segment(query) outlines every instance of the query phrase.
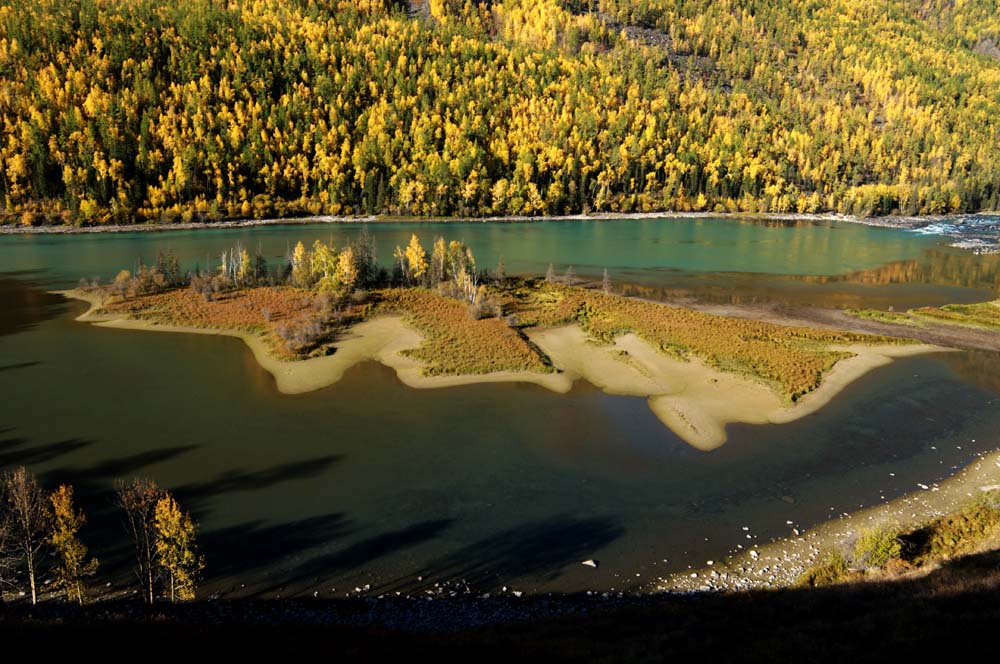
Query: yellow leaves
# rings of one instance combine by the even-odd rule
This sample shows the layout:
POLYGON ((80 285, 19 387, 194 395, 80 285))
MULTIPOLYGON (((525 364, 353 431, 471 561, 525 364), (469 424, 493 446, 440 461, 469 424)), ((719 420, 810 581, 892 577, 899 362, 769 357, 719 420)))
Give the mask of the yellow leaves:
POLYGON ((52 545, 56 552, 58 562, 54 570, 55 587, 64 590, 68 599, 84 604, 84 593, 83 578, 94 573, 98 564, 97 560, 89 558, 87 550, 76 534, 84 524, 86 520, 82 512, 77 510, 74 504, 72 487, 64 484, 49 496, 53 511, 52 533, 50 539, 52 545))
MULTIPOLYGON (((335 248, 320 241, 321 240, 315 240, 311 254, 311 263, 310 267, 313 281, 319 281, 320 279, 332 277, 336 274, 338 263, 335 248)), ((296 257, 293 257, 293 261, 303 261, 303 256, 298 250, 298 244, 296 247, 296 257)))
POLYGON ((16 182, 18 179, 22 179, 27 177, 29 173, 28 165, 25 156, 21 153, 17 153, 6 159, 6 169, 7 177, 16 182))
POLYGON ((156 536, 155 545, 158 563, 168 577, 168 592, 171 601, 182 600, 193 600, 195 596, 195 583, 198 575, 204 567, 204 560, 198 555, 195 540, 196 527, 189 514, 183 512, 174 497, 165 491, 163 496, 156 503, 154 515, 154 524, 156 536))
POLYGON ((295 246, 291 259, 292 271, 292 283, 301 288, 305 288, 310 286, 312 282, 312 274, 311 257, 301 240, 295 246))
MULTIPOLYGON (((171 204, 190 206, 199 195, 216 201, 230 214, 238 214, 245 200, 267 193, 272 203, 259 210, 350 210, 379 203, 381 213, 452 214, 474 205, 499 213, 577 210, 584 205, 616 210, 682 205, 701 207, 697 194, 705 194, 707 210, 737 202, 754 208, 779 175, 842 206, 844 193, 858 180, 929 186, 916 205, 950 210, 956 193, 969 208, 968 192, 996 179, 1000 75, 984 61, 867 9, 845 11, 845 0, 800 17, 798 2, 754 16, 723 3, 700 2, 682 13, 673 2, 621 0, 600 7, 623 25, 653 25, 671 39, 669 63, 657 47, 622 43, 595 15, 571 16, 562 0, 502 0, 487 11, 458 0, 436 0, 430 10, 442 24, 392 17, 384 0, 344 1, 308 11, 272 0, 223 7, 202 1, 160 3, 156 16, 168 26, 175 12, 233 12, 253 41, 224 29, 203 44, 181 39, 173 26, 153 35, 138 16, 101 15, 90 35, 76 35, 53 52, 24 53, 15 39, 0 35, 0 59, 12 73, 0 82, 0 120, 8 129, 4 167, 10 154, 36 154, 38 140, 47 141, 47 170, 72 166, 76 188, 117 177, 111 156, 138 169, 126 206, 144 206, 146 188, 163 188, 171 204), (142 34, 141 48, 151 52, 156 40, 171 53, 163 73, 122 36, 142 34), (284 74, 254 65, 275 58, 297 65, 284 74), (110 72, 111 52, 125 56, 120 72, 110 72), (104 154, 106 178, 92 164, 97 152, 104 154), (954 72, 962 72, 960 100, 954 85, 954 72)), ((5 192, 15 206, 37 198, 33 183, 21 176, 5 192)), ((769 199, 777 205, 811 206, 785 190, 769 199)), ((977 15, 970 32, 997 25, 995 17, 977 15)), ((117 192, 90 192, 105 205, 117 192)))
POLYGON ((416 234, 412 234, 411 239, 404 253, 407 269, 407 276, 412 281, 417 281, 421 280, 428 268, 427 256, 426 252, 421 245, 416 234))
POLYGON ((360 279, 360 274, 358 268, 358 261, 353 247, 349 245, 340 252, 338 259, 336 277, 338 284, 349 292, 354 290, 360 279))

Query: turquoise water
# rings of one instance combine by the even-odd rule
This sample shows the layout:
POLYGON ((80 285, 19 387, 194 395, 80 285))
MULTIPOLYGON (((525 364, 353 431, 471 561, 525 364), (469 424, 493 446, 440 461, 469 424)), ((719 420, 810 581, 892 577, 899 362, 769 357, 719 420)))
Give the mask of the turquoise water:
MULTIPOLYGON (((834 275, 875 268, 891 262, 918 258, 927 249, 941 245, 941 240, 909 232, 836 222, 752 222, 717 219, 641 219, 516 223, 443 222, 439 223, 381 223, 367 225, 377 240, 383 262, 388 264, 394 246, 405 246, 414 232, 428 249, 436 236, 462 240, 472 247, 481 265, 493 267, 501 254, 512 272, 544 273, 549 262, 561 268, 572 265, 581 272, 664 269, 711 272, 747 272, 790 275, 834 275)), ((211 261, 237 241, 255 248, 259 242, 270 259, 280 259, 296 241, 331 240, 341 244, 359 234, 361 226, 318 224, 187 231, 64 236, 48 235, 5 237, 0 242, 0 262, 7 270, 34 269, 42 265, 68 280, 97 276, 107 279, 120 267, 132 264, 139 257, 152 261, 157 250, 171 248, 189 265, 211 261)))
MULTIPOLYGON (((467 242, 483 268, 493 269, 502 255, 508 273, 542 275, 551 263, 558 274, 572 265, 578 276, 598 279, 606 268, 615 283, 661 290, 668 298, 689 297, 710 302, 785 302, 840 307, 903 308, 985 300, 1000 292, 1000 256, 979 256, 949 247, 947 239, 919 233, 840 222, 739 221, 730 219, 638 219, 517 223, 450 222, 444 223, 379 223, 366 226, 376 239, 380 262, 390 269, 393 247, 406 244, 414 232, 428 249, 438 235, 467 242)), ((139 259, 152 263, 158 251, 173 250, 188 267, 215 265, 221 252, 239 242, 253 249, 259 246, 273 267, 282 264, 295 242, 332 241, 341 245, 356 238, 363 228, 356 224, 311 224, 149 233, 14 236, 0 237, 0 272, 27 271, 55 287, 70 287, 82 278, 108 281, 121 268, 133 268, 139 259)))
MULTIPOLYGON (((71 285, 79 276, 110 276, 124 263, 168 245, 190 262, 241 239, 277 257, 291 241, 359 233, 359 227, 295 226, 160 235, 0 238, 0 395, 0 467, 27 464, 49 489, 64 481, 73 483, 91 520, 82 534, 105 564, 102 581, 129 584, 126 538, 110 494, 116 478, 143 474, 174 490, 199 523, 207 565, 204 591, 265 596, 338 595, 369 585, 369 594, 420 589, 443 579, 463 579, 479 590, 563 591, 637 588, 657 574, 720 558, 746 539, 745 525, 761 541, 788 533, 787 520, 802 528, 848 510, 893 498, 947 476, 977 454, 1000 446, 1000 355, 960 352, 902 360, 868 375, 820 412, 785 426, 730 426, 728 444, 710 454, 693 450, 660 424, 642 399, 607 395, 584 383, 562 396, 531 385, 483 385, 437 390, 410 390, 379 364, 357 366, 336 386, 299 396, 281 395, 241 342, 234 339, 103 329, 73 321, 83 307, 45 294, 46 287, 71 285), (597 571, 579 564, 590 557, 602 561, 597 571)), ((595 271, 605 264, 634 283, 698 293, 690 284, 711 283, 735 297, 802 292, 804 298, 843 298, 852 291, 892 298, 987 293, 991 266, 914 234, 838 224, 784 226, 689 221, 569 222, 512 225, 454 224, 372 226, 383 255, 415 229, 428 241, 438 233, 467 240, 484 262, 503 252, 510 271, 543 272, 549 261, 595 271), (872 285, 873 274, 895 274, 872 285)))

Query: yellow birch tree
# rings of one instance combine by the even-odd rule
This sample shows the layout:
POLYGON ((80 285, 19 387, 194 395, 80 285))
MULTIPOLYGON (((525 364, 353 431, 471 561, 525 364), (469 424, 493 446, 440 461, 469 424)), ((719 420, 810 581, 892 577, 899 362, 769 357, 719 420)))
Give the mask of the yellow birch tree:
POLYGON ((55 586, 64 591, 68 600, 78 602, 81 606, 85 601, 85 578, 94 574, 98 566, 98 560, 89 556, 87 549, 78 536, 79 529, 86 523, 84 513, 74 507, 72 486, 63 484, 50 497, 54 515, 51 542, 59 561, 53 571, 55 578, 55 586))

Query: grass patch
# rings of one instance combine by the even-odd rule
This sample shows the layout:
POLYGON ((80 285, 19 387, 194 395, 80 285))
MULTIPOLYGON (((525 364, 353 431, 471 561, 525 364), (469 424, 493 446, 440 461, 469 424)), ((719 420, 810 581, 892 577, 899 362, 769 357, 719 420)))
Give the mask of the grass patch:
POLYGON ((900 537, 904 547, 904 558, 916 566, 976 552, 1000 544, 1000 490, 995 490, 984 494, 955 513, 937 518, 928 524, 900 537))
POLYGON ((894 576, 934 563, 975 554, 1000 547, 1000 488, 983 494, 954 513, 937 518, 922 526, 905 532, 884 528, 876 528, 860 532, 848 557, 839 551, 831 551, 821 560, 804 571, 794 585, 801 587, 814 587, 863 578, 869 575, 881 576, 886 574, 894 576))
POLYGON ((974 304, 953 304, 940 307, 925 307, 912 310, 911 313, 921 318, 935 322, 992 330, 1000 330, 1000 300, 974 304))
POLYGON ((102 305, 101 311, 162 324, 207 329, 232 330, 261 335, 275 356, 284 359, 300 359, 312 354, 334 338, 344 327, 363 318, 367 312, 367 305, 347 305, 336 312, 310 292, 289 286, 263 286, 225 292, 210 300, 188 288, 180 288, 160 293, 123 299, 111 298, 102 305), (288 333, 299 327, 319 327, 305 342, 296 342, 296 335, 288 333))
POLYGON ((856 577, 856 573, 851 571, 847 558, 839 552, 829 552, 822 560, 806 569, 798 578, 794 585, 798 587, 816 587, 849 581, 856 577))
POLYGON ((883 323, 916 327, 925 327, 924 322, 919 319, 912 316, 908 313, 903 312, 885 311, 873 309, 847 309, 843 312, 850 316, 866 320, 883 323))
POLYGON ((765 322, 720 316, 589 290, 548 283, 520 285, 504 293, 505 306, 525 325, 549 326, 577 322, 596 340, 610 344, 619 334, 634 333, 662 352, 682 359, 695 356, 714 368, 761 380, 793 402, 818 387, 824 374, 840 360, 851 357, 851 353, 830 349, 835 345, 904 343, 907 341, 887 337, 777 325, 765 322))
POLYGON ((395 288, 378 291, 375 295, 378 302, 376 310, 401 314, 424 336, 424 341, 419 348, 406 352, 409 356, 427 363, 423 373, 428 376, 483 374, 504 371, 553 372, 552 368, 543 354, 514 328, 499 318, 486 318, 475 320, 469 315, 467 303, 440 295, 430 290, 419 288, 395 288))
POLYGON ((857 566, 867 569, 885 567, 890 561, 901 559, 902 545, 897 532, 886 529, 876 528, 861 532, 854 546, 853 558, 857 566))

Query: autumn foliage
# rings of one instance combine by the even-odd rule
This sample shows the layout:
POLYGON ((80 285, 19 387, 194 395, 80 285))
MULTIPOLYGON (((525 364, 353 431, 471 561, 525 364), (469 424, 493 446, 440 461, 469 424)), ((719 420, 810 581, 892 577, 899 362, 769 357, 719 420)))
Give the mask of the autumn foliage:
POLYGON ((410 17, 405 4, 383 0, 118 0, 6 0, 0 3, 0 218, 11 224, 199 221, 304 214, 480 215, 681 210, 772 212, 943 213, 997 208, 1000 198, 1000 21, 993 0, 780 1, 686 0, 432 0, 428 13, 410 17))
POLYGON ((426 363, 424 375, 455 375, 482 374, 503 371, 524 371, 547 372, 553 371, 546 358, 515 329, 498 317, 475 319, 469 315, 468 308, 462 301, 442 296, 427 289, 416 288, 389 289, 379 293, 378 310, 403 314, 406 318, 425 338, 421 345, 407 354, 426 363))
POLYGON ((508 306, 525 325, 549 326, 574 322, 579 324, 596 340, 608 343, 621 334, 634 333, 662 352, 679 358, 696 357, 717 369, 748 376, 763 381, 787 398, 793 401, 819 386, 824 373, 840 360, 850 357, 851 353, 830 347, 858 344, 899 343, 897 339, 843 332, 784 326, 755 320, 726 317, 564 285, 542 282, 530 288, 520 288, 507 292, 508 306))

